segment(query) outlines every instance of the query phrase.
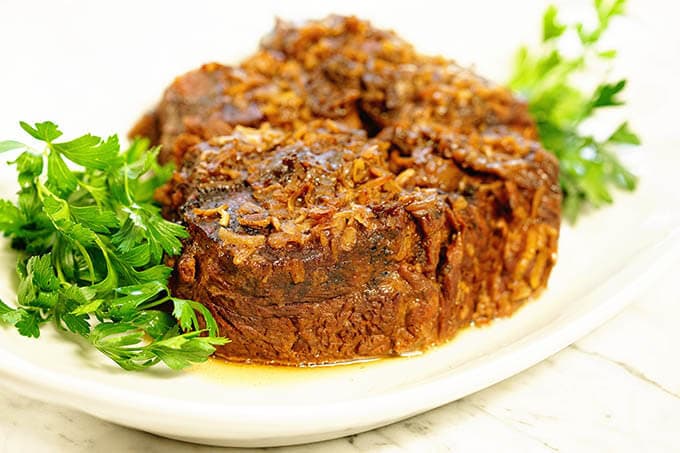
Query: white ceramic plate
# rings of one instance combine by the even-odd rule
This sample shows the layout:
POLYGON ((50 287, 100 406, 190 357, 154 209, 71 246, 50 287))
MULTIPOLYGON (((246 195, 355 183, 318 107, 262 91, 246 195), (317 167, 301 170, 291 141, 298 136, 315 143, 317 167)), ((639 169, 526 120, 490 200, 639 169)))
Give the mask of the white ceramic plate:
MULTIPOLYGON (((634 195, 619 194, 617 205, 583 219, 577 228, 563 227, 559 260, 546 293, 523 308, 514 317, 494 322, 490 327, 467 330, 449 344, 421 356, 341 366, 304 369, 271 368, 211 362, 180 374, 161 369, 143 373, 123 372, 90 349, 47 328, 39 341, 23 338, 10 329, 0 329, 0 382, 21 393, 78 409, 110 421, 165 436, 194 442, 233 446, 267 446, 309 442, 351 434, 384 425, 450 402, 511 376, 560 350, 615 314, 675 259, 680 251, 680 223, 676 214, 664 208, 679 203, 653 181, 665 179, 664 157, 647 151, 637 166, 644 182, 634 195)), ((14 294, 14 255, 4 243, 0 257, 0 298, 11 300, 14 294)), ((7 181, 14 175, 3 167, 0 180, 7 181)))
MULTIPOLYGON (((641 176, 641 188, 633 195, 619 194, 615 206, 584 218, 576 228, 563 227, 558 264, 545 294, 509 319, 498 321, 486 328, 466 330, 451 343, 422 356, 316 369, 285 369, 210 363, 179 374, 160 369, 142 373, 124 372, 87 347, 46 327, 39 341, 23 338, 12 330, 0 328, 0 384, 30 396, 82 410, 106 420, 169 437, 203 443, 234 446, 270 446, 314 441, 346 435, 384 425, 453 401, 517 373, 560 350, 617 313, 680 254, 680 220, 674 210, 680 200, 663 181, 674 181, 679 160, 675 153, 646 148, 634 152, 628 161, 641 176)), ((396 3, 391 15, 384 16, 378 2, 294 3, 281 10, 278 2, 250 2, 236 14, 217 2, 203 5, 215 13, 206 15, 175 3, 126 2, 97 9, 89 2, 74 2, 71 12, 53 2, 40 5, 42 15, 33 15, 31 4, 16 2, 14 14, 0 16, 0 41, 10 42, 12 36, 22 37, 0 50, 2 61, 16 63, 3 68, 3 107, 0 112, 2 139, 11 138, 8 124, 20 119, 32 120, 53 119, 73 135, 90 129, 96 132, 124 131, 143 107, 154 100, 173 75, 210 59, 233 60, 255 46, 256 38, 269 27, 273 13, 294 17, 318 17, 331 10, 357 13, 396 27, 425 50, 444 52, 470 62, 473 55, 486 74, 503 75, 504 59, 519 40, 497 40, 489 45, 453 39, 471 34, 482 20, 501 37, 516 29, 505 17, 512 13, 538 18, 539 9, 510 2, 483 2, 476 8, 466 2, 465 14, 414 15, 409 2, 396 3), (168 13, 164 26, 184 32, 160 36, 164 46, 156 45, 157 31, 146 22, 161 7, 168 13), (30 17, 35 26, 27 34, 20 22, 9 17, 30 17), (492 3, 498 14, 486 14, 492 3), (450 36, 450 45, 443 45, 442 37, 450 36), (39 58, 30 50, 40 48, 39 58)), ((0 298, 9 302, 15 297, 14 255, 3 242, 0 246, 0 298)), ((4 166, 0 171, 0 193, 5 196, 15 190, 13 170, 4 166)))
MULTIPOLYGON (((616 206, 584 220, 577 229, 563 228, 559 262, 545 295, 521 309, 514 317, 496 322, 489 327, 466 330, 453 342, 421 356, 342 366, 307 369, 289 369, 210 363, 179 374, 160 369, 142 373, 123 372, 91 350, 69 340, 48 328, 39 342, 21 337, 12 330, 0 328, 0 381, 20 393, 78 409, 110 421, 173 438, 218 445, 241 446, 271 446, 314 441, 346 435, 381 426, 455 400, 515 374, 560 350, 616 313, 650 282, 655 273, 667 266, 680 249, 677 218, 656 212, 657 193, 645 184, 635 196, 621 196, 616 206)), ((4 247, 0 261, 1 298, 8 300, 13 296, 13 254, 4 247)))

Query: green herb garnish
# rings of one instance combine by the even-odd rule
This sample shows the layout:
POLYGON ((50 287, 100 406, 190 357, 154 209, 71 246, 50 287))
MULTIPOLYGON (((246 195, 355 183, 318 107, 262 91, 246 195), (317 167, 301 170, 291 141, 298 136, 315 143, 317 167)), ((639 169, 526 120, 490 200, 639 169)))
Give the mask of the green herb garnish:
POLYGON ((624 104, 620 97, 626 85, 626 79, 612 83, 602 82, 589 94, 577 87, 575 79, 594 63, 609 63, 616 55, 616 50, 600 49, 600 38, 607 29, 612 19, 624 13, 625 0, 593 0, 598 23, 594 29, 589 29, 581 23, 566 25, 559 21, 556 6, 549 6, 543 17, 542 43, 538 48, 530 50, 526 47, 520 48, 516 57, 514 69, 509 85, 527 99, 530 111, 537 124, 540 138, 544 146, 558 157, 560 164, 560 180, 564 196, 563 206, 564 216, 573 223, 586 206, 598 207, 613 202, 610 190, 611 185, 630 191, 636 188, 636 177, 620 163, 612 149, 617 144, 639 145, 641 140, 632 132, 627 122, 623 123, 603 141, 581 132, 582 124, 600 109, 620 106, 624 104), (561 45, 570 33, 580 45, 579 55, 572 57, 566 56, 561 50, 561 45))
POLYGON ((17 165, 19 188, 17 204, 0 199, 0 230, 11 239, 13 247, 20 251, 17 269, 19 284, 17 291, 17 308, 12 308, 0 301, 0 321, 15 326, 21 335, 39 338, 41 325, 52 320, 58 328, 85 337, 93 346, 127 370, 140 370, 161 362, 173 369, 181 369, 193 363, 205 361, 215 350, 213 346, 224 344, 229 340, 220 337, 215 320, 204 306, 195 302, 172 297, 167 285, 171 268, 163 264, 163 255, 174 256, 181 252, 181 239, 189 236, 183 227, 162 218, 152 199, 154 190, 165 182, 173 172, 171 166, 160 166, 157 161, 158 148, 149 149, 147 140, 135 140, 127 150, 121 151, 116 135, 105 140, 88 134, 70 141, 57 141, 62 135, 57 126, 49 121, 32 125, 21 122, 21 127, 34 138, 44 143, 44 148, 39 152, 17 141, 0 141, 0 151, 18 150, 23 151, 11 164, 17 165), (159 309, 162 304, 172 307, 172 314, 159 309))

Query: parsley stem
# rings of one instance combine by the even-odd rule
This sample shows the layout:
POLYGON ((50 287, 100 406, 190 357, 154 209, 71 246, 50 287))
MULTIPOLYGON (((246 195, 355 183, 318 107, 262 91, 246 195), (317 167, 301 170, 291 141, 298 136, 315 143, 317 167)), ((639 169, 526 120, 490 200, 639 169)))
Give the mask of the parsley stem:
POLYGON ((128 205, 132 205, 135 204, 134 201, 131 196, 130 191, 128 173, 128 166, 124 164, 123 168, 124 186, 125 190, 125 194, 128 201, 128 205))
POLYGON ((57 276, 61 284, 67 283, 66 279, 64 275, 61 261, 59 258, 63 249, 63 245, 59 239, 57 238, 53 247, 53 251, 57 257, 57 258, 53 260, 54 265, 57 273, 57 276))
POLYGON ((95 243, 98 245, 101 250, 106 263, 107 271, 109 275, 116 275, 114 269, 107 251, 107 247, 106 246, 99 237, 99 235, 95 235, 95 243))
MULTIPOLYGON (((71 241, 79 251, 86 263, 89 271, 91 284, 96 283, 96 277, 93 263, 89 254, 81 243, 76 240, 71 241)), ((36 185, 38 189, 37 193, 40 199, 44 202, 44 195, 47 195, 63 203, 67 203, 64 200, 57 196, 41 183, 38 181, 36 185)), ((57 224, 54 219, 50 218, 51 221, 55 229, 65 235, 65 231, 57 224)))
POLYGON ((160 299, 143 304, 138 307, 138 309, 142 310, 146 310, 153 307, 160 305, 172 299, 169 295, 160 299))
POLYGON ((78 185, 84 189, 91 195, 92 199, 97 206, 101 208, 101 204, 99 200, 95 195, 93 187, 87 184, 81 179, 78 180, 78 185))
POLYGON ((78 241, 74 241, 75 246, 77 247, 80 253, 85 261, 87 265, 90 277, 91 284, 94 284, 96 282, 96 278, 93 263, 89 254, 82 244, 78 241))

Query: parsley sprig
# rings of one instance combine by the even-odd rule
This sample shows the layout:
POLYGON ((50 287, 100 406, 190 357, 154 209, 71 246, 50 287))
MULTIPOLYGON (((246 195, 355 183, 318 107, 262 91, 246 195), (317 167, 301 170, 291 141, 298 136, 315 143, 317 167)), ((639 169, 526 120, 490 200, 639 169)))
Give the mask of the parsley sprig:
POLYGON ((45 144, 41 151, 15 141, 0 142, 0 151, 18 150, 23 151, 13 163, 17 169, 20 188, 16 203, 0 199, 0 228, 19 252, 17 268, 19 278, 16 309, 0 301, 0 321, 15 326, 21 335, 38 338, 42 324, 52 320, 57 328, 86 337, 93 346, 127 370, 140 370, 161 362, 173 369, 182 369, 193 363, 205 361, 214 351, 214 345, 225 344, 228 340, 219 336, 217 324, 209 311, 197 302, 172 297, 167 284, 171 268, 163 264, 163 256, 178 256, 187 233, 183 227, 164 219, 152 199, 154 191, 170 177, 173 168, 157 164, 158 148, 149 149, 147 140, 136 140, 122 152, 116 135, 104 139, 88 134, 70 141, 56 141, 63 135, 55 124, 48 122, 32 125, 22 122, 21 126, 29 135, 45 144))
POLYGON ((527 98, 530 111, 537 124, 540 138, 544 146, 558 157, 560 164, 560 181, 564 196, 563 211, 566 218, 573 223, 586 206, 599 207, 612 202, 611 185, 630 191, 636 188, 636 177, 620 163, 612 149, 618 144, 639 145, 641 141, 625 121, 603 141, 582 133, 582 125, 599 110, 624 105, 620 97, 626 85, 625 79, 614 82, 602 82, 591 92, 585 92, 576 84, 576 79, 595 63, 609 63, 617 54, 615 50, 600 48, 600 40, 612 20, 624 13, 625 0, 594 0, 594 7, 597 17, 597 25, 590 30, 582 23, 567 25, 559 21, 557 8, 551 5, 543 15, 542 42, 538 48, 530 50, 526 47, 519 48, 509 86, 527 98), (571 34, 580 45, 579 55, 570 57, 560 50, 563 41, 571 34))

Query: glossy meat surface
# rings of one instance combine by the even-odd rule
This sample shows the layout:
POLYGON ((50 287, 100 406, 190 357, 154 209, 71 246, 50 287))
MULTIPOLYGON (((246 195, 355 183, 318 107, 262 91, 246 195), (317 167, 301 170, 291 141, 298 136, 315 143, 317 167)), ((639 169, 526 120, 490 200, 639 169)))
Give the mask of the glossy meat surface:
POLYGON ((179 169, 159 195, 167 215, 186 224, 191 234, 174 266, 173 293, 200 301, 212 311, 230 342, 216 353, 226 359, 284 364, 314 364, 398 354, 424 349, 452 338, 460 328, 511 314, 519 305, 544 288, 555 261, 560 218, 560 195, 557 160, 541 148, 525 105, 507 91, 442 58, 421 56, 392 32, 377 30, 359 19, 334 16, 298 27, 280 22, 255 55, 234 67, 210 64, 174 80, 156 109, 135 129, 164 144, 163 160, 176 159, 179 169))

